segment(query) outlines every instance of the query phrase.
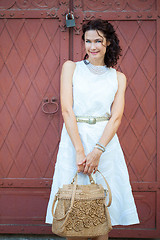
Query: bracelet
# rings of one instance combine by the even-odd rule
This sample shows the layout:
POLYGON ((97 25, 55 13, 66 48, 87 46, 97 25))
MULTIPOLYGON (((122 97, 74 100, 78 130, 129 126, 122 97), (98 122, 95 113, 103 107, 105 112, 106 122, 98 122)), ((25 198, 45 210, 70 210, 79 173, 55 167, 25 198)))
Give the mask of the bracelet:
POLYGON ((103 152, 105 152, 105 150, 101 147, 97 145, 94 147, 102 151, 103 152))
POLYGON ((104 150, 104 153, 106 149, 105 146, 104 146, 98 142, 98 143, 95 144, 100 147, 104 150))

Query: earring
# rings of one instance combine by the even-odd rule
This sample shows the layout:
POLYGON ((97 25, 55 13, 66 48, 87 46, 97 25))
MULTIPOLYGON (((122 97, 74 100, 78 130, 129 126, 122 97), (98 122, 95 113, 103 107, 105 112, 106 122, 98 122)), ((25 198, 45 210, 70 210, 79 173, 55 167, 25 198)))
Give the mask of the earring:
POLYGON ((86 52, 84 59, 90 58, 89 57, 89 56, 86 52))

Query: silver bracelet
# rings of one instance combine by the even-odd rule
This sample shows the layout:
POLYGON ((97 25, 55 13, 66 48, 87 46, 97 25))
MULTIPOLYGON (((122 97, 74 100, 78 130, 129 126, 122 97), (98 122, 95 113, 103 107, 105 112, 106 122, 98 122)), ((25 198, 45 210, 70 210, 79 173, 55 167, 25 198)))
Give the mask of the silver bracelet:
POLYGON ((100 146, 102 149, 103 147, 104 153, 106 149, 105 146, 104 146, 98 142, 98 143, 95 144, 99 146, 100 146))
POLYGON ((102 151, 103 152, 105 152, 105 150, 101 147, 97 145, 95 145, 95 149, 96 148, 102 151))

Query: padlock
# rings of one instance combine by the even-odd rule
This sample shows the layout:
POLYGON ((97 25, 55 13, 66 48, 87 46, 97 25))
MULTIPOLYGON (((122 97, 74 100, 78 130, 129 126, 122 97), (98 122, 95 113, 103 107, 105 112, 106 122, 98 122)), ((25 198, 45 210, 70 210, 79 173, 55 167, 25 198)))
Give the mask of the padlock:
POLYGON ((67 14, 66 15, 66 26, 69 27, 74 27, 75 25, 75 20, 73 14, 69 14, 71 13, 67 14), (73 18, 69 19, 69 17, 70 16, 73 18))

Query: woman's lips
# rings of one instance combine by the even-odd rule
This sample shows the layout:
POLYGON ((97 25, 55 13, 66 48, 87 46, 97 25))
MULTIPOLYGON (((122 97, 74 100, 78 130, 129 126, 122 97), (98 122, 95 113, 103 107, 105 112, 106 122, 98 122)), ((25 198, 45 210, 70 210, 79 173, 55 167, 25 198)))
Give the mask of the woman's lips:
POLYGON ((89 52, 94 55, 98 54, 98 52, 89 52))

